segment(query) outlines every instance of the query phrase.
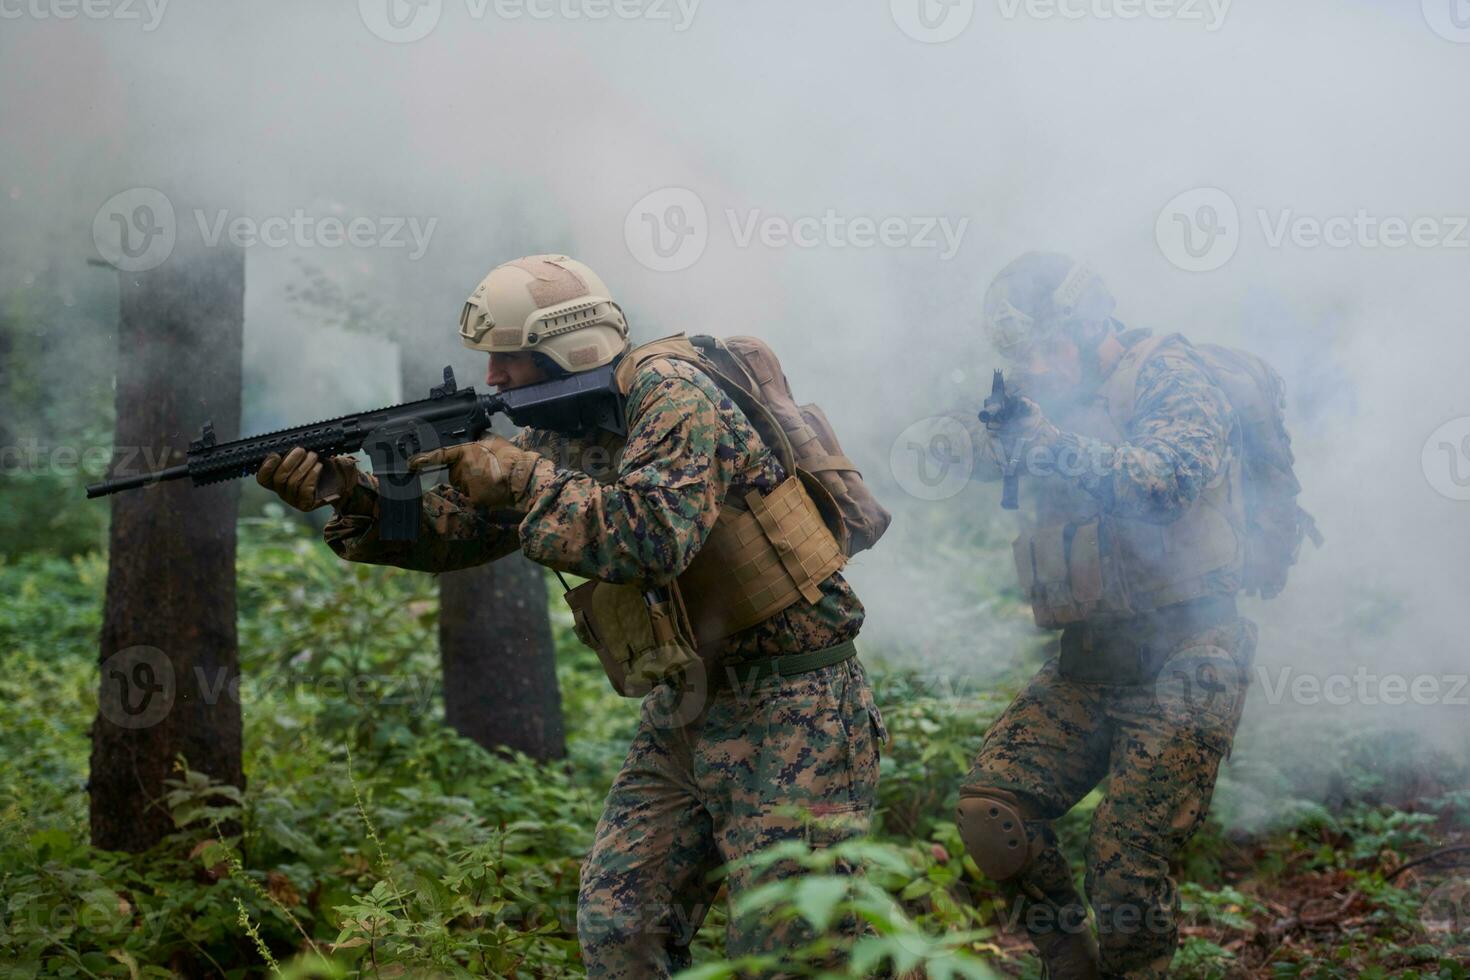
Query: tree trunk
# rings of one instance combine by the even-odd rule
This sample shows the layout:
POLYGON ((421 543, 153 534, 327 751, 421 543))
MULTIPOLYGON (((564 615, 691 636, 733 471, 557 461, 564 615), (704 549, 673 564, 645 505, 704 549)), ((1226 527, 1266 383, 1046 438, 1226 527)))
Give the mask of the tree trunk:
MULTIPOLYGON (((112 496, 108 579, 100 646, 100 709, 92 730, 90 790, 91 840, 100 848, 130 851, 146 850, 175 828, 161 798, 177 757, 215 779, 243 789, 236 622, 235 559, 239 483, 233 480, 197 489, 186 479, 112 496)), ((206 420, 213 420, 220 441, 236 437, 240 423, 244 273, 244 254, 236 249, 204 247, 181 237, 168 259, 154 270, 120 275, 114 474, 123 475, 182 462, 184 450, 206 420)))
POLYGON ((561 759, 566 753, 561 701, 556 672, 543 569, 517 553, 480 567, 444 574, 440 580, 440 643, 447 722, 459 732, 489 749, 498 746, 520 751, 537 760, 561 759))
MULTIPOLYGON (((446 720, 455 730, 488 749, 505 748, 520 751, 538 760, 559 759, 566 755, 563 719, 544 577, 541 568, 516 553, 489 564, 440 575, 440 646, 446 720)), ((417 398, 440 379, 444 360, 434 361, 432 352, 411 353, 408 344, 400 346, 403 399, 417 398)))

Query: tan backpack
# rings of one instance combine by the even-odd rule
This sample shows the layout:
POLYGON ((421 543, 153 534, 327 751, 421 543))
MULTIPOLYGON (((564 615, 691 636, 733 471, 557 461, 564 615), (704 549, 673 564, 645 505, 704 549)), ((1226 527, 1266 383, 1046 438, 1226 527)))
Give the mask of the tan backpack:
POLYGON ((853 461, 845 455, 835 432, 822 409, 814 404, 798 405, 777 355, 767 343, 753 336, 737 336, 721 339, 697 334, 689 339, 724 378, 739 385, 767 411, 789 444, 797 468, 814 477, 827 490, 836 505, 838 520, 832 530, 847 557, 872 547, 891 523, 891 514, 876 501, 853 461))
POLYGON ((847 557, 873 546, 891 523, 891 514, 876 501, 852 460, 846 456, 827 417, 816 404, 798 405, 776 354, 764 341, 748 335, 719 339, 706 335, 676 335, 637 348, 627 360, 630 367, 657 355, 692 361, 734 399, 788 469, 797 471, 809 488, 829 528, 847 557))

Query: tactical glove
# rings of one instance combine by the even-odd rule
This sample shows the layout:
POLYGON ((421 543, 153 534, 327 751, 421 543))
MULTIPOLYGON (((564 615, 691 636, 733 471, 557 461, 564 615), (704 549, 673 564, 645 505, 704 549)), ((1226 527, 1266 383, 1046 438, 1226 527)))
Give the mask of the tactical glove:
POLYGON ((435 450, 412 457, 409 461, 409 468, 416 471, 442 466, 448 467, 448 482, 467 496, 472 504, 491 509, 513 508, 526 489, 536 464, 544 458, 539 454, 521 449, 506 439, 492 434, 478 441, 435 450))
POLYGON ((266 459, 256 474, 257 482, 278 495, 286 504, 300 511, 311 511, 329 503, 335 503, 342 498, 343 494, 358 483, 358 471, 355 462, 351 456, 334 456, 324 460, 319 459, 318 454, 296 446, 283 457, 274 453, 266 459))
POLYGON ((1035 446, 1050 447, 1061 433, 1057 426, 1046 417, 1037 403, 1026 396, 1016 396, 1018 410, 1013 418, 1003 423, 987 423, 987 430, 1002 439, 1008 444, 1015 443, 1029 448, 1035 446))

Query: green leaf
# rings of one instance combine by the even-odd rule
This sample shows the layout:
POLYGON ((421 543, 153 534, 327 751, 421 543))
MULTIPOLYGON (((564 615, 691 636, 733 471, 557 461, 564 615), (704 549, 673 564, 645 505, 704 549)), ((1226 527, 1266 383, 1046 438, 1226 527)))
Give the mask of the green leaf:
POLYGON ((818 932, 825 931, 831 922, 838 905, 848 893, 849 882, 847 878, 835 876, 811 876, 799 880, 794 890, 793 903, 800 915, 818 932))

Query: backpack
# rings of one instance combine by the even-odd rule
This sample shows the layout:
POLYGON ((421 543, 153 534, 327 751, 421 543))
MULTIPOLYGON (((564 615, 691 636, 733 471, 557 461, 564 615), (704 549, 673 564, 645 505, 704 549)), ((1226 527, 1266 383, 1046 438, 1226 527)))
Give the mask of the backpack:
MULTIPOLYGON (((720 339, 707 335, 688 336, 678 334, 634 348, 625 362, 629 368, 655 356, 666 356, 693 362, 736 402, 791 475, 801 478, 845 558, 872 547, 891 523, 891 514, 876 501, 851 459, 846 456, 824 412, 815 404, 797 405, 777 355, 764 341, 747 335, 720 339)), ((632 374, 619 382, 625 391, 632 374)))
POLYGON ((1298 505, 1297 498, 1302 488, 1294 472, 1294 456, 1285 423, 1285 385, 1282 377, 1265 361, 1256 355, 1214 344, 1192 345, 1227 398, 1237 417, 1242 437, 1242 482, 1246 528, 1242 589, 1248 594, 1274 599, 1284 588, 1290 567, 1297 561, 1303 537, 1309 537, 1318 549, 1325 542, 1312 517, 1298 505))

